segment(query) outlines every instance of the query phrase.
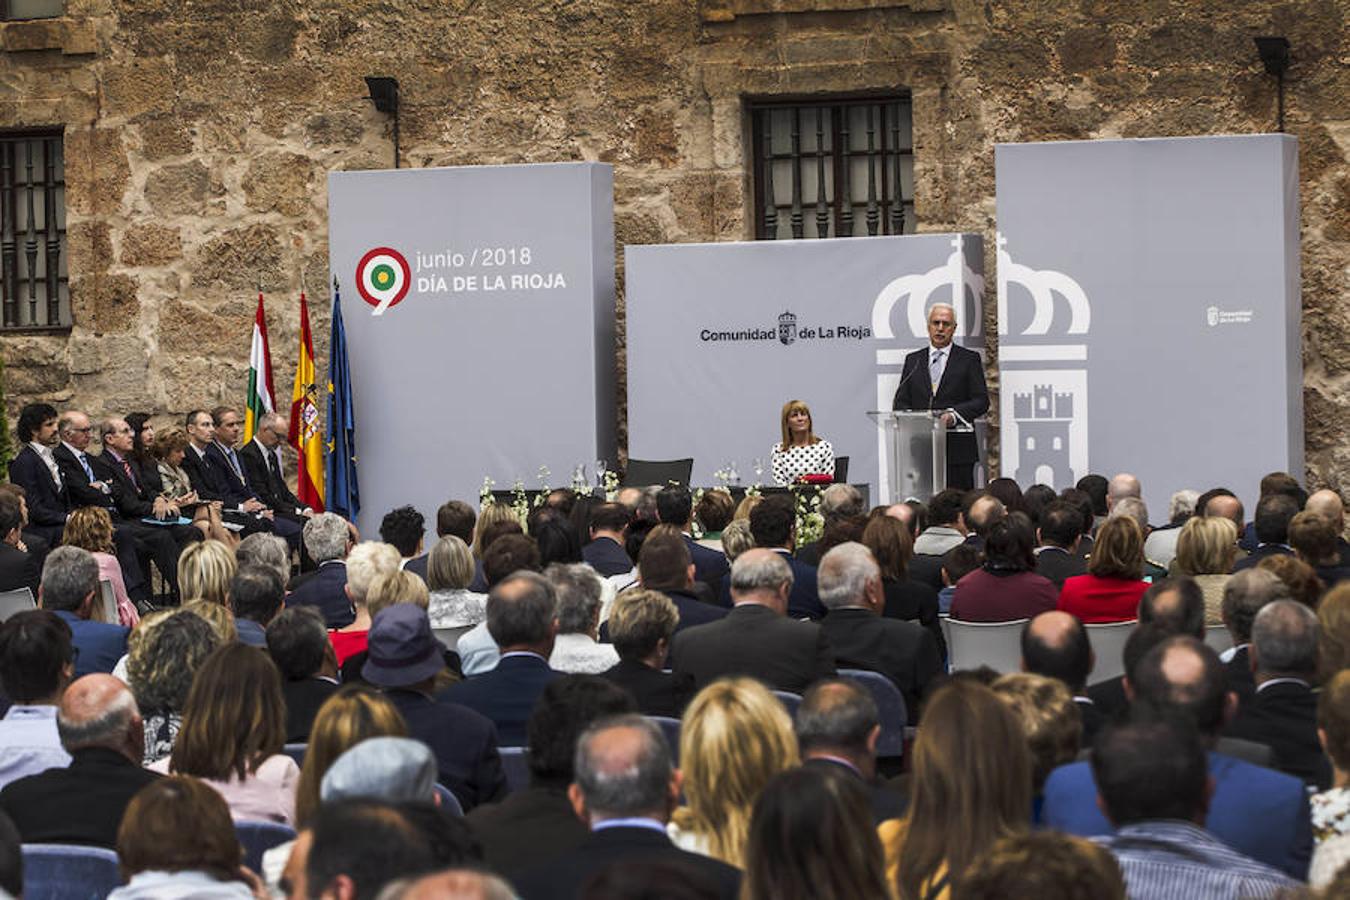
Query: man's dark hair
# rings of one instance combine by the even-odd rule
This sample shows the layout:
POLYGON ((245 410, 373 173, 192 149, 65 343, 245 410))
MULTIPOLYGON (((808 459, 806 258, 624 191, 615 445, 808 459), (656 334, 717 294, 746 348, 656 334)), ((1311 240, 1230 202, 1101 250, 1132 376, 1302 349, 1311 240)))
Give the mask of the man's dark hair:
POLYGON ((1107 498, 1109 483, 1107 478, 1098 474, 1088 474, 1079 479, 1075 486, 1075 488, 1087 494, 1091 501, 1094 516, 1104 516, 1108 513, 1107 504, 1107 498))
POLYGON ((793 502, 789 497, 775 495, 767 497, 751 511, 749 520, 751 533, 757 547, 765 548, 786 547, 790 541, 795 521, 795 510, 793 502))
POLYGON ((32 441, 34 435, 42 424, 58 417, 58 412, 52 405, 45 403, 31 403, 22 407, 18 417, 16 429, 19 443, 27 443, 32 441))
POLYGON ((379 530, 381 540, 394 546, 402 557, 411 557, 416 551, 418 543, 424 535, 425 521, 424 516, 409 504, 393 509, 383 517, 379 530))
POLYGON ((44 608, 15 614, 0 626, 0 684, 11 703, 27 704, 54 695, 62 684, 64 667, 73 662, 71 627, 60 617, 44 608))
POLYGON ((1239 500, 1239 508, 1242 504, 1240 500, 1232 490, 1221 487, 1208 489, 1198 496, 1194 508, 1194 515, 1201 518, 1212 514, 1207 509, 1209 502, 1218 497, 1228 497, 1239 500))
POLYGON ((1200 639, 1204 639, 1206 626, 1206 612, 1203 591, 1195 579, 1184 576, 1155 581, 1142 595, 1138 611, 1138 619, 1141 624, 1157 624, 1172 634, 1186 635, 1200 639), (1174 601, 1167 596, 1174 593, 1178 600, 1174 601))
POLYGON ((483 860, 483 852, 481 844, 463 816, 450 813, 443 807, 428 801, 404 801, 393 805, 419 833, 427 843, 432 859, 432 867, 437 870, 449 867, 480 868, 483 860))
POLYGON ((632 694, 605 678, 593 675, 568 675, 550 682, 541 695, 527 723, 528 758, 532 784, 559 786, 569 783, 573 775, 577 738, 592 723, 608 716, 639 712, 632 694))
POLYGON ((524 535, 524 530, 519 522, 513 518, 487 523, 481 530, 478 535, 480 554, 485 557, 488 550, 498 539, 507 535, 524 535))
POLYGON ((1286 494, 1276 493, 1263 496, 1258 502, 1255 512, 1254 523, 1256 538, 1261 544, 1286 544, 1289 523, 1299 510, 1297 502, 1286 494))
POLYGON ((1076 488, 1065 488, 1060 493, 1060 499, 1070 504, 1080 511, 1081 523, 1081 533, 1086 535, 1091 533, 1095 520, 1093 502, 1090 496, 1085 492, 1076 488))
POLYGON ((682 536, 674 530, 675 526, 664 525, 655 527, 644 541, 637 558, 639 574, 643 587, 659 591, 682 590, 689 586, 688 568, 691 563, 691 554, 682 536))
POLYGON ((582 563, 581 546, 576 535, 567 521, 563 519, 544 520, 531 529, 531 534, 535 539, 539 552, 541 567, 554 563, 582 563))
POLYGON ((1214 650, 1195 638, 1182 635, 1172 635, 1157 643, 1127 672, 1136 702, 1153 708, 1172 711, 1187 716, 1204 735, 1214 738, 1223 727, 1227 692, 1226 673, 1214 650), (1169 681, 1164 671, 1166 655, 1173 652, 1196 654, 1202 665, 1201 676, 1193 682, 1177 683, 1169 681))
POLYGON ((974 545, 962 542, 942 555, 941 569, 946 572, 951 585, 955 585, 960 579, 970 572, 981 567, 984 560, 983 552, 974 545))
POLYGON ((985 538, 985 567, 1001 571, 1033 571, 1036 566, 1034 531, 1030 521, 1025 514, 1017 512, 989 526, 985 538))
POLYGON ((248 565, 238 569, 230 582, 229 591, 230 604, 236 617, 251 620, 265 626, 276 616, 284 603, 285 587, 276 570, 258 565, 248 565))
POLYGON ((485 578, 490 588, 517 571, 526 571, 537 572, 542 569, 540 552, 536 540, 523 534, 508 533, 493 541, 483 555, 483 566, 485 578))
POLYGON ((1057 679, 1063 683, 1074 693, 1081 693, 1085 687, 1092 668, 1092 648, 1087 632, 1076 616, 1062 643, 1053 645, 1046 642, 1032 633, 1032 620, 1023 627, 1021 635, 1021 651, 1024 668, 1027 672, 1057 679))
POLYGON ((7 492, 0 494, 0 539, 22 525, 22 508, 14 495, 7 492))
POLYGON ((935 495, 928 504, 930 526, 946 526, 954 524, 963 509, 964 492, 955 488, 948 488, 935 495))
POLYGON ((539 644, 548 639, 556 608, 556 592, 551 583, 540 574, 529 571, 520 571, 494 584, 489 594, 486 610, 488 631, 499 647, 539 644))
POLYGON ((1200 734, 1187 718, 1146 711, 1133 712, 1124 722, 1108 724, 1097 737, 1091 756, 1091 767, 1108 819, 1117 827, 1141 821, 1168 819, 1196 822, 1205 811, 1208 774, 1206 750, 1200 734))
POLYGON ((1055 500, 1044 507, 1040 515, 1039 524, 1041 538, 1044 543, 1068 550, 1082 534, 1082 517, 1080 509, 1063 500, 1055 500))
POLYGON ((1292 498, 1301 510, 1307 502, 1307 493, 1294 476, 1282 471, 1267 473, 1261 480, 1259 487, 1259 496, 1282 495, 1292 498))
POLYGON ((593 508, 590 515, 590 525, 592 529, 616 531, 621 531, 628 526, 632 516, 628 509, 620 503, 607 502, 593 508))
POLYGON ((867 754, 869 736, 880 723, 878 707, 870 692, 859 684, 848 679, 836 678, 816 682, 806 691, 794 717, 794 727, 802 752, 825 748, 840 748, 860 754, 867 754))
POLYGON ((422 830, 394 806, 373 800, 359 799, 324 803, 312 819, 313 841, 307 863, 306 874, 311 896, 317 897, 340 875, 346 875, 354 883, 354 900, 374 900, 388 883, 397 879, 421 875, 438 868, 431 845, 422 830))
POLYGON ((659 523, 675 525, 683 528, 689 524, 692 516, 692 497, 688 489, 682 485, 672 484, 660 489, 656 495, 656 507, 659 523))
POLYGON ((462 501, 450 500, 438 508, 436 530, 438 536, 452 535, 460 538, 467 546, 472 543, 477 516, 472 507, 462 501))
POLYGON ((312 677, 321 670, 329 648, 329 641, 323 615, 313 606, 295 606, 284 610, 266 627, 266 643, 270 656, 285 680, 298 681, 312 677))
POLYGON ((207 409, 196 408, 188 411, 184 417, 184 428, 191 428, 198 416, 205 415, 209 417, 212 415, 207 409))
POLYGON ((224 415, 228 413, 235 413, 236 411, 234 407, 226 405, 220 405, 210 410, 210 415, 215 426, 219 427, 221 421, 224 415))
POLYGON ((1023 495, 1023 509, 1038 527, 1042 526, 1042 516, 1047 507, 1059 498, 1053 487, 1038 483, 1027 488, 1023 495))

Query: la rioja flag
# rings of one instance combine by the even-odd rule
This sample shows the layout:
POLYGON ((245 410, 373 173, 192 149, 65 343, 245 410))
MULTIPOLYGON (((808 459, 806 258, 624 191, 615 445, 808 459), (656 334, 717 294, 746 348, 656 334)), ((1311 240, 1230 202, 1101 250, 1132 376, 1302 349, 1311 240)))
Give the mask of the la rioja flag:
POLYGON ((243 439, 246 444, 256 434, 261 416, 275 411, 275 392, 262 293, 260 290, 252 334, 244 432, 243 439))

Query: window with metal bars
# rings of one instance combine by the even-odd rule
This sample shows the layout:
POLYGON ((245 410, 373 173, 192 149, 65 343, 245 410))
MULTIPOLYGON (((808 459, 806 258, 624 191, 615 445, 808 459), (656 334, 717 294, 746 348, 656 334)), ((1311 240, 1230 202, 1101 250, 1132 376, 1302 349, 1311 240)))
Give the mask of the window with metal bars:
POLYGON ((753 101, 749 103, 754 161, 754 192, 756 239, 816 238, 911 233, 915 231, 913 204, 913 142, 909 96, 880 97, 753 101))
POLYGON ((0 288, 3 329, 66 329, 71 323, 67 269, 65 192, 62 131, 52 131, 0 134, 0 288))

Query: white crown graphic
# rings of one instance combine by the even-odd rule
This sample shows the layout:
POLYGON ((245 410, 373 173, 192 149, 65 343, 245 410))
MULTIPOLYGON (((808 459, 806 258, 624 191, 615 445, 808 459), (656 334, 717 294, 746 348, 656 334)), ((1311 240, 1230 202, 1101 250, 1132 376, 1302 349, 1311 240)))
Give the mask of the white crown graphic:
POLYGON ((1076 281, 1064 273, 1051 270, 1037 270, 1013 261, 1006 247, 1007 239, 997 232, 997 302, 998 330, 1000 335, 1008 334, 1008 288, 1010 284, 1020 285, 1030 294, 1034 304, 1034 317, 1020 333, 1024 335, 1045 335, 1049 333, 1054 319, 1056 293, 1067 301, 1071 316, 1064 334, 1086 334, 1090 328, 1091 310, 1086 293, 1076 281))
POLYGON ((921 274, 904 275, 893 280, 882 288, 874 302, 872 320, 873 336, 883 339, 893 339, 892 313, 901 300, 906 300, 906 319, 913 337, 927 338, 927 308, 937 303, 948 303, 955 309, 956 335, 980 335, 983 325, 978 315, 968 322, 965 299, 970 298, 975 310, 979 310, 985 282, 983 276, 973 271, 965 261, 963 235, 956 235, 952 241, 953 250, 945 263, 921 274), (937 297, 930 304, 930 299, 936 293, 937 297))

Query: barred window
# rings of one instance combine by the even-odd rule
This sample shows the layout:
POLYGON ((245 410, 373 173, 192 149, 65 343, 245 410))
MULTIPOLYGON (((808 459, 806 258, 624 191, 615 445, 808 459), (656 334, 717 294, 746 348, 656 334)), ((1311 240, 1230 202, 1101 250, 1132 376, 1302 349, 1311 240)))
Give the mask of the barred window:
POLYGON ((0 0, 0 18, 7 20, 17 20, 58 17, 64 14, 64 0, 0 0))
POLYGON ((62 131, 58 131, 0 134, 0 294, 3 298, 3 329, 67 329, 71 324, 68 284, 62 131))
POLYGON ((909 96, 749 101, 753 148, 756 239, 814 238, 912 233, 915 229, 913 206, 913 142, 909 96))

